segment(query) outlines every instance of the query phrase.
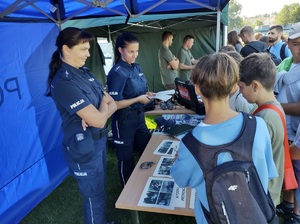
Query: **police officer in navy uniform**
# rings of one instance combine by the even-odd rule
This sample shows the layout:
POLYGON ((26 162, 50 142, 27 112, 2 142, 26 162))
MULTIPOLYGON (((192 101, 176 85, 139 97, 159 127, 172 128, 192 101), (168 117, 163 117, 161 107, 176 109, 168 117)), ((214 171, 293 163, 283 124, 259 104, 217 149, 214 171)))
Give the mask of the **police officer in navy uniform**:
POLYGON ((134 155, 134 150, 142 153, 150 139, 151 135, 145 123, 144 108, 143 110, 144 105, 150 101, 148 96, 155 95, 155 93, 147 92, 147 81, 139 65, 135 61, 138 55, 139 45, 137 38, 131 33, 126 32, 118 36, 114 50, 115 64, 108 74, 107 80, 108 92, 116 102, 118 110, 116 112, 112 117, 112 127, 114 147, 118 161, 118 170, 122 186, 124 186, 128 180, 135 166, 134 155))
POLYGON ((89 70, 83 67, 89 54, 90 42, 94 40, 94 37, 88 33, 80 29, 71 27, 63 30, 59 33, 56 42, 57 49, 54 53, 50 65, 50 72, 49 76, 50 94, 54 100, 62 120, 62 129, 64 134, 63 145, 63 152, 72 176, 74 176, 78 182, 78 186, 84 200, 84 222, 87 224, 106 224, 105 211, 105 191, 106 157, 106 144, 108 131, 106 125, 107 119, 116 111, 117 107, 110 95, 105 92, 103 86, 89 70))

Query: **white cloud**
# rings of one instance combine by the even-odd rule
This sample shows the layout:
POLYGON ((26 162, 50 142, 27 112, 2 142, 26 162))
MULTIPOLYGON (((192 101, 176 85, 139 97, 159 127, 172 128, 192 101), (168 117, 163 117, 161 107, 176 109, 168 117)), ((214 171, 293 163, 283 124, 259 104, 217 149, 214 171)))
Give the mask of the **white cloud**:
POLYGON ((242 6, 241 16, 246 16, 248 17, 257 15, 261 14, 265 14, 267 13, 269 14, 273 12, 278 12, 282 9, 284 5, 289 5, 293 3, 300 3, 300 1, 298 0, 237 0, 242 6))

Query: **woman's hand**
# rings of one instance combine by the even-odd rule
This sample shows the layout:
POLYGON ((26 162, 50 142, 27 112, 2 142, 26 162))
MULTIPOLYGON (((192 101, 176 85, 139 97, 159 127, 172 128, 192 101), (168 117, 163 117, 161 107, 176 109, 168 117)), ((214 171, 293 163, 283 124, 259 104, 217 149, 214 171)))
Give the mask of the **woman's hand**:
POLYGON ((138 97, 137 98, 138 102, 144 104, 148 103, 151 99, 147 96, 149 95, 144 94, 146 95, 141 95, 138 97))
POLYGON ((82 119, 82 122, 81 122, 83 130, 86 131, 86 128, 89 127, 88 123, 82 119))
POLYGON ((156 96, 156 93, 154 92, 147 92, 146 95, 150 97, 152 96, 156 96))

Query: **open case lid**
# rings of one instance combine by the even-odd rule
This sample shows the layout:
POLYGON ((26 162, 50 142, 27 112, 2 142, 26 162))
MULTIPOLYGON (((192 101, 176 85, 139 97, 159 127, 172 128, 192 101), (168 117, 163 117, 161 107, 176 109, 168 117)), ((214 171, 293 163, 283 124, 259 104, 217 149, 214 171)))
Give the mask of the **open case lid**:
POLYGON ((198 98, 196 94, 194 89, 194 85, 189 81, 186 81, 179 78, 176 78, 175 81, 176 89, 178 96, 179 99, 184 102, 190 105, 196 107, 194 106, 200 105, 201 102, 198 101, 198 98))

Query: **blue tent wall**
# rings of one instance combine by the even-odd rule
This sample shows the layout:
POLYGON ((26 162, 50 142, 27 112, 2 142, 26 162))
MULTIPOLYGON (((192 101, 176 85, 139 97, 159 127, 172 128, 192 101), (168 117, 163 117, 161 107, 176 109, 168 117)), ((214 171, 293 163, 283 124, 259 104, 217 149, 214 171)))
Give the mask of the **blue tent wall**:
POLYGON ((50 97, 46 97, 45 94, 47 87, 48 65, 55 48, 55 40, 59 30, 55 24, 39 23, 0 23, 0 28, 1 32, 0 39, 0 123, 1 130, 0 135, 1 148, 0 153, 0 219, 2 224, 9 223, 7 224, 17 223, 46 196, 56 187, 61 183, 68 173, 67 167, 63 158, 61 148, 62 133, 60 129, 60 118, 54 103, 50 97))

